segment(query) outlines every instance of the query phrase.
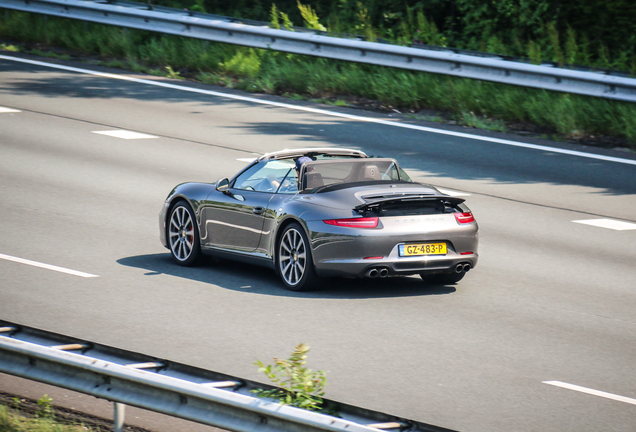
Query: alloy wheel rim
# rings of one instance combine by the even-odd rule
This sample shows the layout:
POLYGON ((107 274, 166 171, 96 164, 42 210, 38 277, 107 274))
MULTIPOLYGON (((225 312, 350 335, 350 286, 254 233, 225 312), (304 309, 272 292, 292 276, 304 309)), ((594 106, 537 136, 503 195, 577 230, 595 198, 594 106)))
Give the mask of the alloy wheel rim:
POLYGON ((295 229, 289 229, 284 235, 281 241, 279 249, 279 259, 281 275, 285 282, 291 286, 297 285, 303 277, 306 265, 306 249, 304 241, 300 233, 295 229))
POLYGON ((191 255, 194 245, 194 225, 189 213, 185 207, 179 205, 173 212, 170 220, 169 233, 170 244, 171 250, 176 258, 181 261, 185 260, 191 255))

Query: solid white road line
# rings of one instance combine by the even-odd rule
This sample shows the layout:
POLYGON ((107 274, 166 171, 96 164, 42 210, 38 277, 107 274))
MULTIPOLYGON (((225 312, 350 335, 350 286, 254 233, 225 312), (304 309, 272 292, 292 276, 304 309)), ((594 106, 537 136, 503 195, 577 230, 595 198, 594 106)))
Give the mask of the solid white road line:
POLYGON ((82 277, 87 278, 91 278, 98 277, 100 276, 74 270, 56 266, 42 263, 25 259, 2 254, 0 254, 0 259, 15 262, 32 266, 46 269, 68 274, 82 277))
POLYGON ((636 224, 620 221, 609 219, 592 219, 588 220, 576 220, 572 221, 572 222, 615 230, 623 231, 624 230, 636 230, 636 224))
POLYGON ((636 405, 636 399, 631 398, 601 391, 566 383, 558 381, 543 381, 543 383, 563 388, 593 395, 630 404, 636 405))
POLYGON ((254 161, 257 158, 237 158, 239 159, 235 159, 238 161, 250 163, 254 161))
POLYGON ((132 82, 166 88, 244 101, 259 104, 273 106, 354 120, 380 124, 393 127, 397 127, 463 138, 543 151, 631 165, 636 165, 636 160, 627 159, 564 149, 476 135, 409 124, 396 121, 371 118, 320 109, 312 108, 242 96, 182 86, 174 84, 94 71, 85 69, 1 55, 0 59, 69 71, 79 73, 132 82))
POLYGON ((21 112, 21 111, 14 109, 4 107, 0 107, 0 113, 12 113, 21 112))
POLYGON ((124 130, 111 130, 109 131, 92 131, 92 133, 100 134, 118 138, 130 140, 128 139, 146 139, 159 138, 156 136, 136 132, 124 130))

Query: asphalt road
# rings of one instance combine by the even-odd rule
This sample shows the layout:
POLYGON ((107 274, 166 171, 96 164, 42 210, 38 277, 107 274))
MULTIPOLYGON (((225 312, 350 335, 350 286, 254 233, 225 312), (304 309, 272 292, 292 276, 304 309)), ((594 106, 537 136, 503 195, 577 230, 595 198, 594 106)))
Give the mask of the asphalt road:
POLYGON ((253 362, 286 356, 300 342, 311 344, 310 367, 327 371, 329 398, 461 431, 636 431, 636 202, 636 157, 630 154, 495 134, 480 134, 555 148, 527 148, 453 135, 477 130, 444 127, 452 135, 429 132, 420 127, 442 127, 393 116, 301 103, 307 110, 237 99, 233 96, 286 103, 291 101, 142 76, 154 82, 184 86, 204 93, 121 80, 0 59, 0 108, 0 124, 0 253, 100 276, 89 278, 0 259, 0 318, 263 382, 253 362), (224 262, 187 270, 173 264, 158 239, 157 215, 171 187, 183 181, 212 181, 234 174, 253 156, 287 147, 343 146, 397 158, 415 179, 464 194, 480 225, 480 264, 455 286, 426 286, 416 277, 375 280, 335 280, 314 293, 294 293, 283 290, 272 270, 224 262), (123 139, 93 132, 124 130, 155 136, 143 139, 123 139), (620 230, 574 222, 599 219, 631 223, 620 230), (623 162, 566 154, 563 149, 621 158, 623 162), (593 394, 545 383, 550 380, 608 393, 593 394), (313 108, 373 119, 369 121, 313 112, 313 108), (377 121, 401 122, 421 129, 387 125, 377 121))

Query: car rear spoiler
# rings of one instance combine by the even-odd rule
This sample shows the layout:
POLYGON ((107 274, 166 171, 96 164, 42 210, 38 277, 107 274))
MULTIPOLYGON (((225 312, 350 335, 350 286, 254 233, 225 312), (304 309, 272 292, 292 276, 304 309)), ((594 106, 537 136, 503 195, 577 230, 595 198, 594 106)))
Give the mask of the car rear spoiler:
POLYGON ((407 195, 388 195, 384 196, 362 197, 366 202, 355 207, 354 206, 354 211, 362 214, 380 206, 381 204, 391 202, 405 202, 428 201, 443 201, 448 203, 451 205, 457 205, 465 201, 464 199, 440 194, 433 195, 429 194, 409 194, 407 195))

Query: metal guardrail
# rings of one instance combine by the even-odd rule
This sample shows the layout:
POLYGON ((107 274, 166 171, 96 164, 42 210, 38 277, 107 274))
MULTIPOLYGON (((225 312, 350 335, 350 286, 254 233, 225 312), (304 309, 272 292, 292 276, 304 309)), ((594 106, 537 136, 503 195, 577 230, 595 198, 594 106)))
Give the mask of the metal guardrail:
POLYGON ((249 391, 255 389, 271 389, 271 386, 174 362, 68 337, 0 320, 0 372, 6 373, 84 393, 115 402, 115 431, 123 430, 123 404, 133 406, 233 431, 244 432, 344 432, 378 432, 382 431, 401 432, 453 432, 447 429, 356 407, 325 399, 326 408, 335 410, 341 417, 336 417, 278 404, 270 400, 256 398, 249 391))
POLYGON ((534 65, 494 58, 474 56, 447 51, 416 48, 326 36, 313 33, 285 31, 234 22, 228 18, 176 9, 151 7, 145 4, 112 0, 0 0, 0 8, 17 10, 125 27, 252 47, 354 62, 448 75, 494 82, 625 101, 636 102, 636 79, 599 73, 565 69, 544 65, 534 65))

